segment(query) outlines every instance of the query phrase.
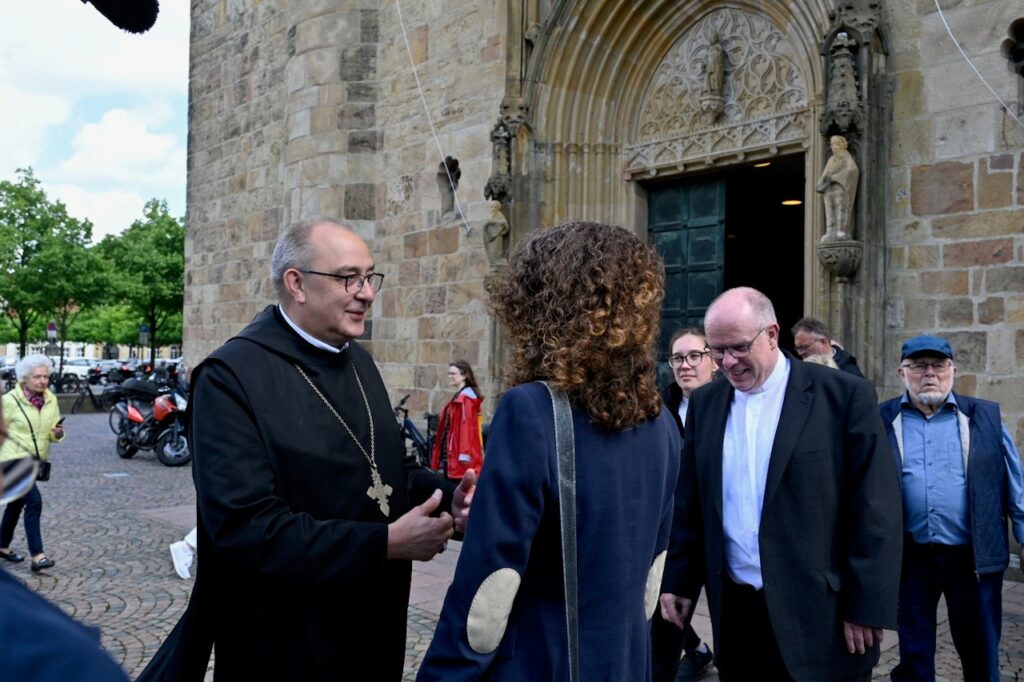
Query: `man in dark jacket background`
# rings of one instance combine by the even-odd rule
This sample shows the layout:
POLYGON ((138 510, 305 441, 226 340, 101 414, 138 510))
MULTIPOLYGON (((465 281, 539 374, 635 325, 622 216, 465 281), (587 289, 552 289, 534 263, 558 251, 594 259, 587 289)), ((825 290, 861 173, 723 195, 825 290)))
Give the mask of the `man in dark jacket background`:
POLYGON ((833 343, 827 326, 821 321, 812 317, 803 317, 790 328, 794 338, 794 346, 797 354, 803 359, 816 355, 831 357, 839 369, 858 377, 865 378, 857 366, 856 358, 837 344, 833 343))
POLYGON ((1024 541, 1024 474, 1012 439, 1001 421, 998 404, 952 392, 956 370, 953 351, 947 340, 933 336, 917 336, 903 343, 898 371, 906 390, 902 396, 882 403, 880 411, 891 446, 901 470, 905 532, 898 619, 900 662, 890 676, 896 681, 935 680, 936 608, 940 595, 946 598, 951 633, 968 682, 1000 679, 998 650, 1001 626, 1001 593, 1003 573, 1008 565, 1007 516, 1011 520, 1017 542, 1024 541))

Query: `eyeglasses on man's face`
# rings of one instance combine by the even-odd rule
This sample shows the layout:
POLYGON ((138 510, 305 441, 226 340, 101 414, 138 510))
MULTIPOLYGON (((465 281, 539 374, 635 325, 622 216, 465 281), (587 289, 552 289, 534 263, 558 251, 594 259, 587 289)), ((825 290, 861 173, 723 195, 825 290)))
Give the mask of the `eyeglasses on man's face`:
POLYGON ((378 273, 371 273, 366 275, 358 274, 351 274, 343 275, 307 270, 299 270, 301 273, 321 276, 331 278, 338 282, 342 283, 347 293, 357 293, 362 291, 364 284, 369 282, 371 289, 375 292, 380 290, 384 278, 384 274, 378 273))
POLYGON ((794 347, 795 351, 802 357, 812 353, 821 342, 825 340, 825 337, 812 337, 813 339, 810 343, 800 344, 796 344, 794 347))
POLYGON ((952 361, 948 359, 934 361, 914 361, 901 365, 912 374, 917 375, 922 375, 927 372, 930 367, 936 374, 940 374, 949 370, 952 366, 952 361))
POLYGON ((765 331, 766 327, 762 327, 757 333, 749 342, 723 347, 709 347, 709 351, 712 358, 716 361, 720 361, 724 359, 726 353, 737 359, 746 357, 750 354, 752 346, 761 334, 765 331))
POLYGON ((692 351, 685 354, 673 354, 668 357, 668 363, 672 369, 677 369, 683 366, 684 362, 694 368, 700 365, 705 355, 709 353, 708 351, 692 351))

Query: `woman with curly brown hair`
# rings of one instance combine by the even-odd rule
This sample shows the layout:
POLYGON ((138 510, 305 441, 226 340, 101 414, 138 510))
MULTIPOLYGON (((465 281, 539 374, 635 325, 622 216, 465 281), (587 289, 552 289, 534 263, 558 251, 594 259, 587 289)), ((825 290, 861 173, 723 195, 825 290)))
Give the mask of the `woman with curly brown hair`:
POLYGON ((580 680, 651 680, 649 621, 656 605, 667 543, 680 450, 679 433, 667 411, 663 413, 655 373, 655 348, 665 272, 660 257, 644 240, 621 228, 591 223, 572 223, 532 235, 512 253, 504 275, 491 292, 491 304, 506 331, 510 355, 507 390, 493 418, 488 445, 488 466, 478 485, 461 556, 430 648, 419 673, 418 680, 569 680, 569 662, 559 483, 552 398, 542 381, 568 396, 575 447, 576 527, 565 529, 575 538, 580 680))

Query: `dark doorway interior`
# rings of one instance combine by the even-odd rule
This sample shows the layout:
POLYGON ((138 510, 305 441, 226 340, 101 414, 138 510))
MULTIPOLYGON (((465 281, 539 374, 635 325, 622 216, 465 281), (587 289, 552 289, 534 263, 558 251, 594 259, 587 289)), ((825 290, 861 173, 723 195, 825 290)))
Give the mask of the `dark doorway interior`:
POLYGON ((791 350, 793 343, 789 329, 804 313, 804 205, 783 205, 783 201, 804 200, 804 159, 802 154, 773 159, 768 166, 758 167, 754 165, 726 170, 726 222, 724 288, 751 286, 765 293, 773 303, 780 326, 780 344, 791 350))
MULTIPOLYGON (((648 228, 650 240, 664 256, 666 267, 666 296, 663 308, 663 326, 659 352, 667 356, 669 338, 676 328, 701 324, 708 303, 723 290, 737 286, 752 286, 762 291, 773 301, 780 324, 782 346, 793 347, 789 327, 803 315, 804 231, 804 204, 786 205, 782 202, 804 200, 804 160, 801 154, 731 168, 718 172, 648 184, 648 228)), ((670 378, 666 366, 662 369, 663 379, 670 378)))

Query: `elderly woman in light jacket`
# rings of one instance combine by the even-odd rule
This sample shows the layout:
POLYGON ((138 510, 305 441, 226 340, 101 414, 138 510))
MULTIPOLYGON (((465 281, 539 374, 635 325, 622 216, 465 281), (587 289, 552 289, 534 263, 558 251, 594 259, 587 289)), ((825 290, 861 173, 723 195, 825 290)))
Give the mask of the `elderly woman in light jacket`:
MULTIPOLYGON (((62 440, 64 436, 56 395, 48 389, 49 376, 53 368, 52 362, 44 355, 34 354, 25 357, 16 364, 17 385, 3 396, 2 401, 5 428, 8 438, 0 449, 0 462, 27 457, 48 461, 50 443, 62 440)), ((42 499, 37 484, 23 498, 7 504, 0 525, 0 561, 21 562, 25 557, 9 549, 22 509, 25 513, 24 524, 32 570, 37 571, 52 567, 55 562, 44 554, 40 526, 42 499)))

